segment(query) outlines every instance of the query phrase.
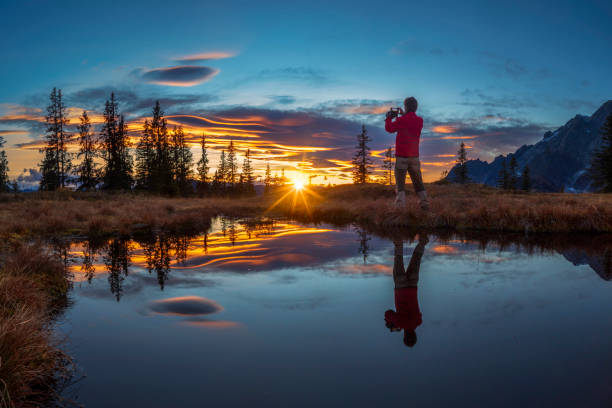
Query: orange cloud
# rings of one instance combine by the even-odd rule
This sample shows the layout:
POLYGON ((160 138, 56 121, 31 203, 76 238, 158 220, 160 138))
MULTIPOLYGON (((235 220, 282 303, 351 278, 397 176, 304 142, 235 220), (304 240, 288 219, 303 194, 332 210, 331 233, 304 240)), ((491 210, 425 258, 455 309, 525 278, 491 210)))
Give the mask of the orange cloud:
POLYGON ((377 105, 358 105, 356 106, 344 106, 340 108, 341 112, 349 114, 369 114, 374 115, 379 114, 383 114, 387 112, 389 108, 388 106, 377 105))
POLYGON ((29 132, 24 130, 0 130, 0 136, 18 136, 25 135, 29 134, 29 132))
POLYGON ((215 329, 219 329, 235 328, 243 326, 240 323, 231 321, 226 321, 204 320, 185 320, 178 323, 181 325, 193 327, 215 329))
POLYGON ((176 61, 187 63, 190 62, 199 62, 211 60, 225 59, 235 56, 235 53, 229 52, 205 52, 203 53, 193 54, 173 59, 176 61))
POLYGON ((439 133, 448 134, 456 132, 457 128, 456 126, 450 125, 437 125, 439 126, 434 126, 431 130, 435 133, 439 133))
POLYGON ((445 136, 438 138, 441 140, 462 140, 473 139, 477 138, 477 136, 445 136))
POLYGON ((454 247, 449 245, 437 245, 432 248, 433 253, 443 254, 447 254, 456 253, 458 252, 457 248, 454 247))

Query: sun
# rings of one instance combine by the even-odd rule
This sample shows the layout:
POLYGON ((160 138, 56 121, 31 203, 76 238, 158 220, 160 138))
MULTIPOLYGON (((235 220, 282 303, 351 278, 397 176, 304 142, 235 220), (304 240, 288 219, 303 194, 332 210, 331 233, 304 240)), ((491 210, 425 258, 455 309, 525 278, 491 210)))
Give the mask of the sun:
POLYGON ((293 182, 293 188, 298 191, 304 189, 304 183, 303 181, 299 179, 295 179, 293 182))

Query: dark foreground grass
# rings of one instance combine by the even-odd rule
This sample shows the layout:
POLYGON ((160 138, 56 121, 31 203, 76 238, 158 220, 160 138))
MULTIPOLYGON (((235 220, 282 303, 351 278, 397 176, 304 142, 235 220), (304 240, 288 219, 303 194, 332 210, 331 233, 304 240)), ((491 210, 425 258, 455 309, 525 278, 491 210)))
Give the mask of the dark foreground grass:
POLYGON ((55 314, 66 302, 69 283, 62 264, 56 259, 40 250, 38 245, 21 245, 8 252, 0 269, 0 408, 25 407, 37 407, 59 400, 56 391, 57 385, 70 377, 69 359, 59 348, 51 326, 55 314))

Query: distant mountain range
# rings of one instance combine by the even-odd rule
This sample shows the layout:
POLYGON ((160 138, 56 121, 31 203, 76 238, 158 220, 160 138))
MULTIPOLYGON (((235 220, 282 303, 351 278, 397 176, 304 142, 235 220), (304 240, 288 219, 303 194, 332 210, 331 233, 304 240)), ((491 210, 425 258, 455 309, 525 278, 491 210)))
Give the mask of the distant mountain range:
MULTIPOLYGON (((467 161, 468 175, 473 182, 494 186, 498 185, 498 180, 503 161, 507 159, 507 166, 511 158, 515 155, 520 175, 526 165, 529 166, 533 189, 541 191, 550 191, 587 192, 593 190, 587 172, 593 153, 601 146, 602 140, 600 129, 606 119, 612 112, 612 99, 602 105, 592 116, 577 115, 564 125, 553 132, 548 131, 544 135, 542 140, 533 145, 524 145, 515 152, 504 156, 500 155, 490 163, 477 159, 467 161)), ((447 180, 455 181, 457 165, 449 173, 447 180)))

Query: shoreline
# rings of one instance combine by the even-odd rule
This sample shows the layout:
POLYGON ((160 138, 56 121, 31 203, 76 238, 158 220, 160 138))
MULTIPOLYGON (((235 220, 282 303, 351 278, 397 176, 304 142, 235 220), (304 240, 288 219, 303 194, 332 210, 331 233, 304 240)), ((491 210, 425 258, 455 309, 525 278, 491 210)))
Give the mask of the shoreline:
POLYGON ((82 193, 70 192, 5 195, 0 202, 0 235, 10 240, 71 235, 101 236, 158 230, 173 232, 201 231, 207 228, 213 216, 247 217, 258 216, 285 217, 299 221, 338 224, 356 223, 379 229, 394 228, 470 231, 537 233, 577 232, 584 233, 612 233, 612 196, 604 194, 534 193, 513 193, 476 185, 427 185, 431 206, 430 212, 423 212, 418 206, 416 198, 408 192, 406 209, 396 209, 393 203, 394 194, 392 186, 371 184, 361 186, 345 185, 329 188, 315 187, 296 192, 289 187, 279 188, 264 196, 233 198, 167 197, 137 194, 82 193))

